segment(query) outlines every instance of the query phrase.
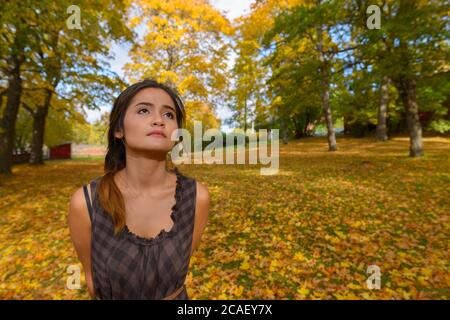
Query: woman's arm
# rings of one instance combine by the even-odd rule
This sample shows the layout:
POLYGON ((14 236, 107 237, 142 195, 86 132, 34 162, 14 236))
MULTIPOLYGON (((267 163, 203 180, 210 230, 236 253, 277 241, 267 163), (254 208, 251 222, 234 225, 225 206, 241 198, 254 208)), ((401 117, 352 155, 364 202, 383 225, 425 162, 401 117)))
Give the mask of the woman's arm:
MULTIPOLYGON (((79 259, 82 264, 85 271, 87 288, 89 294, 93 299, 95 296, 93 286, 91 266, 91 223, 89 214, 83 192, 83 188, 81 186, 72 196, 70 202, 68 218, 68 222, 71 238, 79 259)), ((89 192, 90 194, 90 188, 88 188, 89 192)))
POLYGON ((208 189, 204 185, 197 181, 196 203, 195 214, 195 222, 194 226, 192 247, 191 251, 191 255, 198 246, 203 232, 206 226, 208 221, 210 201, 210 195, 208 189))

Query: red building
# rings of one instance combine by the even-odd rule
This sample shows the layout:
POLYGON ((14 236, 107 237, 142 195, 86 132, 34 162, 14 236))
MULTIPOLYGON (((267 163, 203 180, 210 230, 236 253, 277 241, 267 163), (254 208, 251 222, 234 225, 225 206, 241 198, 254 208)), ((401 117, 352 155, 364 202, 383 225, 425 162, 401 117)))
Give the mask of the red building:
POLYGON ((50 147, 50 153, 49 151, 50 159, 70 159, 71 157, 71 143, 67 143, 65 144, 58 145, 56 146, 50 147))

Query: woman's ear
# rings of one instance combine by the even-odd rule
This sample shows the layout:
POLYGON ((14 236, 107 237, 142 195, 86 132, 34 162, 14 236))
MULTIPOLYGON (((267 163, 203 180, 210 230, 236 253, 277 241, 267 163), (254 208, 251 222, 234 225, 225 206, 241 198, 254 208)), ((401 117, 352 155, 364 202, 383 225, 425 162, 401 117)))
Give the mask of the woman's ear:
POLYGON ((118 132, 115 132, 114 136, 118 139, 122 139, 123 137, 123 133, 120 131, 116 131, 118 132))

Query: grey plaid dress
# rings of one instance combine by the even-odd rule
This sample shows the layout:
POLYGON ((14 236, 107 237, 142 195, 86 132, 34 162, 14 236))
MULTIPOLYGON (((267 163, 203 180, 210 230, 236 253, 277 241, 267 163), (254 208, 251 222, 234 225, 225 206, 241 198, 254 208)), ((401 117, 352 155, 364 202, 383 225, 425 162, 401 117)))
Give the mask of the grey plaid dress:
MULTIPOLYGON (((113 223, 111 218, 102 208, 97 197, 96 189, 101 177, 90 181, 92 200, 92 207, 86 185, 83 186, 92 226, 91 260, 94 291, 97 299, 162 299, 184 285, 188 271, 194 226, 196 191, 196 180, 183 175, 176 168, 172 170, 177 176, 176 191, 175 196, 176 202, 172 208, 171 215, 173 226, 169 231, 162 229, 158 235, 153 238, 141 237, 133 233, 126 227, 115 236, 113 223)), ((173 300, 189 300, 186 287, 173 300)))

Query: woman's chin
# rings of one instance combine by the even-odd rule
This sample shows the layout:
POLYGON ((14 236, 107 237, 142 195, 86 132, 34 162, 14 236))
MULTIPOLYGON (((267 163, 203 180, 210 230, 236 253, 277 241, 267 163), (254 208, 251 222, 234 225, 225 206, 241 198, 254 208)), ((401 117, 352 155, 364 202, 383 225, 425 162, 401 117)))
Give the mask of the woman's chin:
POLYGON ((160 154, 164 156, 165 157, 167 152, 171 151, 171 146, 166 142, 162 143, 148 142, 143 145, 135 146, 134 147, 130 146, 129 147, 135 152, 141 153, 156 154, 160 154))
POLYGON ((170 151, 170 146, 166 144, 162 144, 158 145, 159 144, 156 144, 152 145, 146 145, 144 149, 149 152, 157 152, 166 153, 170 151))

